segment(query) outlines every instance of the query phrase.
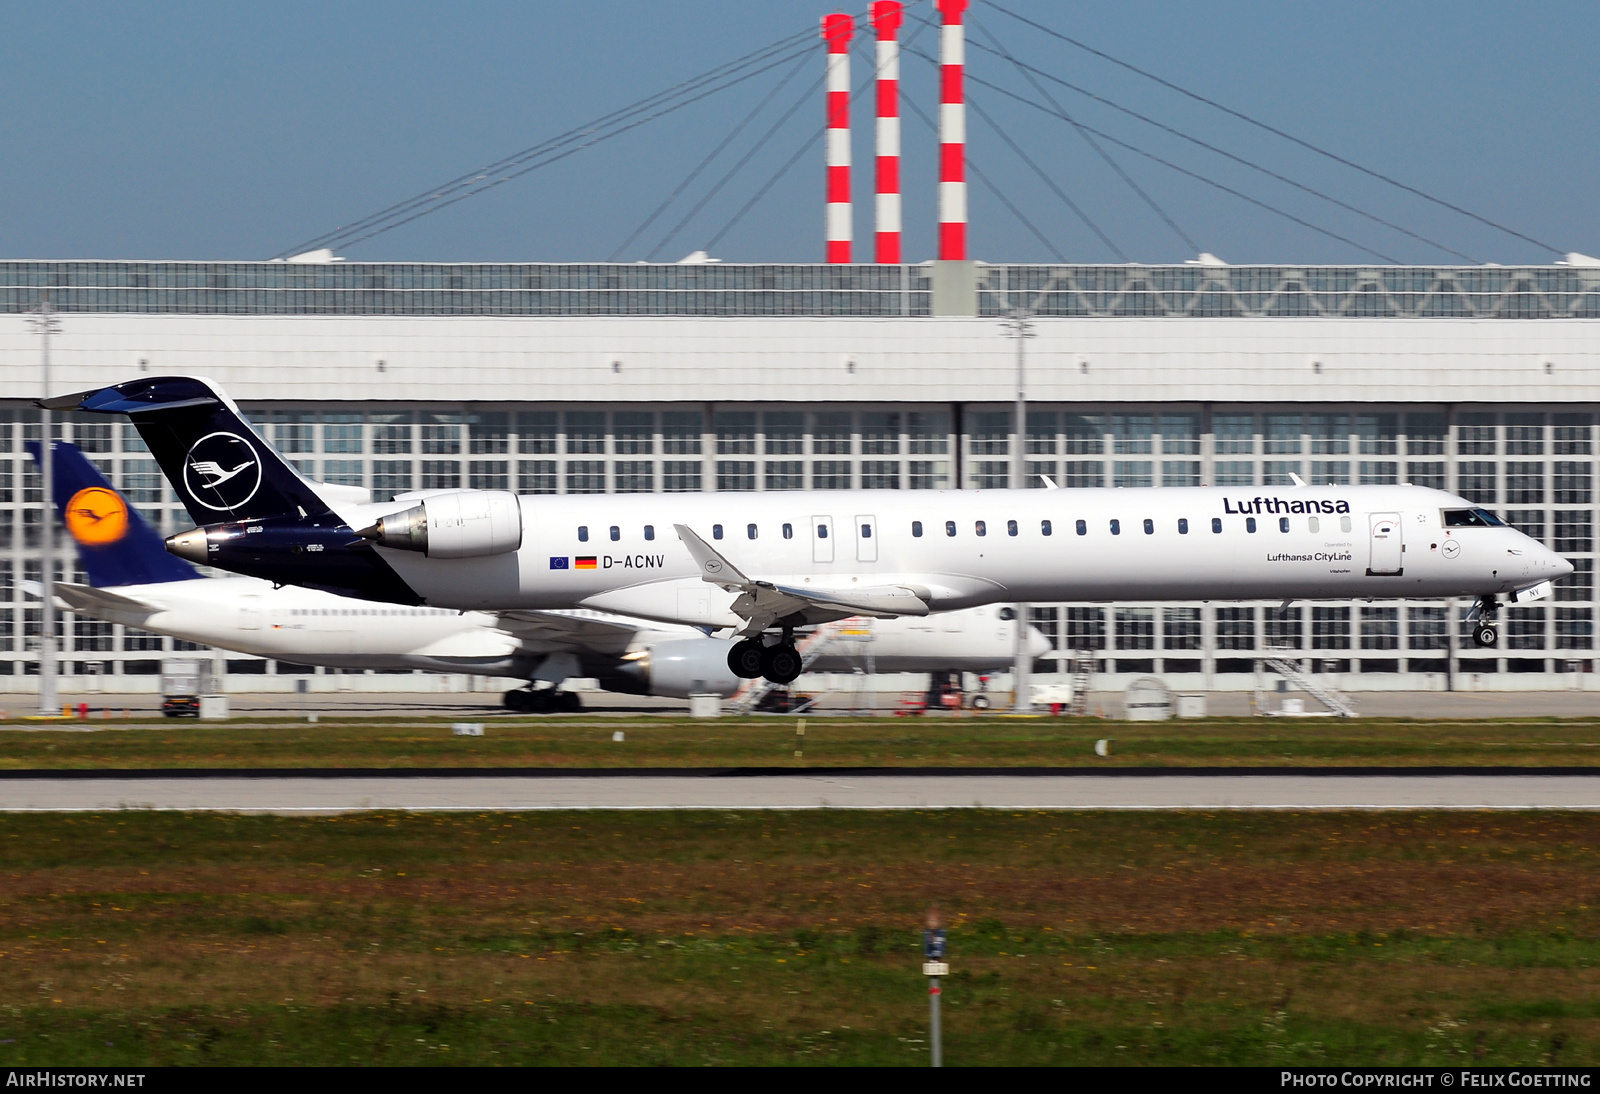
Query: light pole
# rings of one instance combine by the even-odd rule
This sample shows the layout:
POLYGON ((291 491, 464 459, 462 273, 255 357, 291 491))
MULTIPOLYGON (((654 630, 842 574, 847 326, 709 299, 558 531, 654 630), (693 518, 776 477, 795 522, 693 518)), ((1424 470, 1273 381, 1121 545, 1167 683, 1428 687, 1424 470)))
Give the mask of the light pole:
POLYGON ((929 977, 930 1009, 930 1064, 934 1067, 942 1067, 942 1038, 940 1004, 941 995, 940 978, 949 975, 949 966, 944 960, 946 953, 946 938, 940 914, 935 904, 928 909, 924 934, 924 955, 923 974, 929 977))
MULTIPOLYGON (((52 417, 50 409, 40 406, 40 462, 42 497, 41 530, 42 537, 41 566, 42 603, 41 608, 41 631, 38 655, 40 680, 39 713, 46 716, 59 715, 61 711, 57 685, 57 655, 55 639, 54 568, 53 530, 54 526, 54 505, 52 417)), ((41 337, 42 401, 50 396, 50 338, 61 330, 59 321, 46 295, 29 318, 30 328, 41 337)))
MULTIPOLYGON (((1025 385, 1026 369, 1025 347, 1027 339, 1034 337, 1031 309, 1019 304, 1013 304, 1007 308, 1005 317, 1002 322, 1008 336, 1016 341, 1016 389, 1014 419, 1014 438, 1011 455, 1011 484, 1018 489, 1026 488, 1026 422, 1027 402, 1025 385)), ((1013 713, 1026 713, 1032 710, 1029 680, 1031 670, 1028 635, 1027 604, 1017 603, 1013 605, 1014 619, 1013 675, 1014 685, 1013 713)))

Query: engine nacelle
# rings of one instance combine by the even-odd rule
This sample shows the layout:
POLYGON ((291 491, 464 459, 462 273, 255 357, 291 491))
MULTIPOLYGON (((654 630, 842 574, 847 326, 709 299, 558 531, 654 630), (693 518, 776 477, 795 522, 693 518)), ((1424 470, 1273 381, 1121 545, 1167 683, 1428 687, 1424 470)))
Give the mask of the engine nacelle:
POLYGON ((466 490, 429 495, 413 508, 381 518, 358 534, 382 546, 422 553, 428 557, 445 559, 489 556, 515 551, 521 546, 523 530, 520 504, 517 495, 509 491, 487 490, 466 490))
POLYGON ((736 693, 744 681, 733 675, 726 662, 731 642, 709 638, 672 640, 657 643, 627 659, 619 671, 644 681, 646 692, 652 695, 685 698, 692 694, 713 694, 726 698, 736 693))

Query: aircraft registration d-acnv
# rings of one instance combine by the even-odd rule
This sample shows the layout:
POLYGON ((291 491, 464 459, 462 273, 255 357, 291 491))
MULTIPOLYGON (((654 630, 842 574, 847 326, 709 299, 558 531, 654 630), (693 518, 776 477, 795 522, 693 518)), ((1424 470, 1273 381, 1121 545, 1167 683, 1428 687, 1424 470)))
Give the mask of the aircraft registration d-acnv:
POLYGON ((741 638, 728 653, 729 668, 742 677, 788 682, 801 670, 795 628, 850 616, 917 616, 999 602, 1476 598, 1469 616, 1480 644, 1492 643, 1499 604, 1539 598, 1573 568, 1562 558, 1459 495, 1411 485, 876 491, 530 496, 495 490, 422 491, 388 503, 362 503, 319 492, 254 431, 219 386, 200 377, 151 377, 44 401, 49 408, 128 415, 199 527, 167 540, 173 554, 244 574, 380 601, 466 609, 591 609, 732 630, 741 638))
MULTIPOLYGON (((634 619, 596 611, 458 611, 424 606, 375 603, 242 575, 205 579, 191 564, 167 553, 161 538, 74 444, 53 442, 55 505, 73 540, 89 583, 56 582, 57 599, 79 614, 234 651, 303 664, 352 669, 405 669, 511 677, 530 683, 505 695, 508 708, 527 711, 578 709, 579 695, 559 686, 573 677, 595 678, 606 690, 676 697, 707 693, 731 698, 746 684, 726 667, 730 643, 690 626, 634 619)), ((873 668, 885 672, 994 671, 1011 663, 1012 627, 987 607, 954 614, 941 628, 924 619, 883 620, 869 630, 833 625, 814 642, 810 671, 850 671, 870 650, 873 668)), ((1037 657, 1049 651, 1049 641, 1033 628, 1028 651, 1037 657)), ((29 441, 26 449, 38 461, 40 443, 29 441)))

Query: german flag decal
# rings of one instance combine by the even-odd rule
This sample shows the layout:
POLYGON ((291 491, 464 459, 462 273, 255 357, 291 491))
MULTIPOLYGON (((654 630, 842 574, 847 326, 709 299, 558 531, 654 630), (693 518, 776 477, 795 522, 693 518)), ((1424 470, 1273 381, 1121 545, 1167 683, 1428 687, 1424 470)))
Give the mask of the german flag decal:
POLYGON ((596 556, 579 556, 574 559, 575 568, 581 570, 592 570, 597 568, 597 560, 596 556))

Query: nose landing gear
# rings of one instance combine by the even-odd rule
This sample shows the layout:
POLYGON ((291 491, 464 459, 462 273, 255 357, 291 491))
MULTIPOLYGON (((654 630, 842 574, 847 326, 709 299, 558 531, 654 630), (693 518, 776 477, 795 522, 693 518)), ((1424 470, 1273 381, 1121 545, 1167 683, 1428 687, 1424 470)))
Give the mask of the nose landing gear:
POLYGON ((1478 647, 1493 647, 1497 641, 1497 628, 1496 623, 1499 605, 1494 595, 1483 596, 1468 614, 1468 620, 1473 626, 1472 638, 1478 647))

